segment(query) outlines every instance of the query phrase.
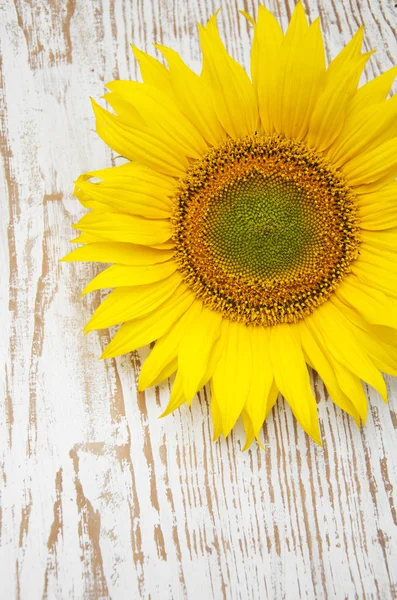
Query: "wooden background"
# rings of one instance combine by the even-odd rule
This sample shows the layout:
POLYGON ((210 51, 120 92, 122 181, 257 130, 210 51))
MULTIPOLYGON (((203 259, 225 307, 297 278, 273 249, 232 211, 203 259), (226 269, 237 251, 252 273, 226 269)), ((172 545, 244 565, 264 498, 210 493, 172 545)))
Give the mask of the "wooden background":
MULTIPOLYGON (((243 432, 239 428, 227 439, 212 445, 207 389, 194 404, 161 421, 157 418, 169 395, 168 384, 140 395, 136 391, 137 374, 148 349, 114 360, 97 360, 109 338, 109 332, 82 335, 82 328, 101 298, 99 291, 79 300, 80 291, 97 271, 96 266, 59 264, 57 260, 70 249, 71 226, 84 212, 71 194, 74 180, 81 172, 114 164, 113 156, 95 134, 89 96, 100 98, 107 80, 138 76, 129 43, 150 51, 153 39, 179 50, 196 70, 201 65, 195 23, 204 20, 220 6, 217 0, 0 0, 0 173, 1 379, 5 400, 0 409, 0 596, 5 599, 198 599, 397 598, 397 384, 389 379, 390 406, 384 405, 376 393, 371 392, 368 425, 362 432, 328 400, 321 381, 314 380, 325 448, 317 448, 298 427, 281 398, 264 427, 265 451, 255 447, 242 454, 243 432)), ((312 20, 320 13, 329 54, 337 52, 362 22, 366 23, 366 46, 378 49, 365 75, 370 77, 397 62, 397 9, 393 0, 304 0, 312 20)), ((223 1, 219 22, 234 56, 248 66, 251 30, 236 9, 256 10, 256 0, 223 1)), ((286 24, 295 0, 267 0, 267 5, 286 24)))

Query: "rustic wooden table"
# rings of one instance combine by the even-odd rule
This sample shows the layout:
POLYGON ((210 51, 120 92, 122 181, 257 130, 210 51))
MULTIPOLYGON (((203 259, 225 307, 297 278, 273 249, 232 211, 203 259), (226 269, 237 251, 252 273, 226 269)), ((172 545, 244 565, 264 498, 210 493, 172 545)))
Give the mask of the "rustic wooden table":
MULTIPOLYGON (((0 409, 0 482, 1 598, 10 599, 197 599, 397 598, 397 384, 388 379, 391 400, 389 407, 371 390, 369 421, 362 433, 329 400, 320 381, 314 380, 325 448, 317 448, 298 427, 281 398, 264 427, 265 451, 255 447, 242 454, 242 429, 235 431, 228 440, 212 444, 207 390, 192 405, 161 421, 157 418, 167 401, 169 385, 137 394, 137 374, 147 349, 116 360, 98 361, 101 349, 110 340, 108 331, 83 336, 81 329, 100 300, 99 291, 79 300, 81 290, 97 268, 87 265, 58 264, 58 259, 70 249, 71 226, 84 212, 71 194, 74 180, 81 172, 112 164, 112 154, 95 134, 89 96, 100 98, 109 79, 137 77, 137 69, 128 43, 150 51, 153 39, 182 52, 191 66, 199 70, 200 60, 195 21, 205 21, 220 3, 201 0, 0 0, 0 54, 1 326, 0 347, 5 401, 0 409)), ((366 24, 366 48, 377 47, 365 76, 370 77, 397 62, 397 10, 394 0, 304 0, 312 20, 320 13, 329 55, 338 51, 362 22, 366 24)), ((234 56, 248 66, 250 30, 237 8, 255 12, 257 0, 225 0, 219 18, 221 29, 234 56)), ((295 0, 267 0, 267 5, 286 24, 295 0)))

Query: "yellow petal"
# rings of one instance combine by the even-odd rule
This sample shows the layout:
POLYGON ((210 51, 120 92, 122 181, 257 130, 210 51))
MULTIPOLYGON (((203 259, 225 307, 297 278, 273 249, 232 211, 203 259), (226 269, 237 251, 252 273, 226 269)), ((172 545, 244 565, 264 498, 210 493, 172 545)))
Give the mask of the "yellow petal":
POLYGON ((100 289, 116 287, 138 286, 155 283, 171 276, 177 270, 177 265, 175 261, 169 261, 165 262, 146 266, 133 266, 117 264, 106 269, 97 275, 86 287, 82 293, 84 295, 92 291, 100 289))
POLYGON ((274 377, 269 355, 269 333, 267 329, 262 327, 253 327, 250 333, 252 352, 252 373, 251 384, 244 408, 252 424, 254 437, 257 437, 265 419, 271 408, 270 404, 274 397, 271 393, 273 386, 274 377))
MULTIPOLYGON (((83 233, 69 241, 70 243, 77 244, 84 244, 88 245, 94 243, 110 244, 113 242, 105 242, 103 237, 98 236, 90 233, 83 233)), ((174 243, 171 241, 158 244, 151 244, 150 248, 163 251, 174 250, 174 243)), ((135 244, 127 244, 132 246, 135 244)), ((139 247, 141 248, 144 246, 140 245, 139 247)))
MULTIPOLYGON (((383 333, 387 328, 370 325, 364 322, 362 318, 358 314, 358 326, 355 322, 357 315, 353 316, 353 311, 347 313, 343 303, 337 300, 335 305, 346 313, 346 316, 353 317, 350 324, 351 329, 357 341, 362 347, 376 368, 388 374, 394 375, 396 371, 396 365, 395 361, 396 353, 395 338, 393 341, 393 347, 380 339, 383 333), (388 355, 389 348, 393 351, 388 355), (359 325, 363 325, 362 329, 359 325)), ((343 365, 336 364, 340 367, 334 366, 336 374, 341 383, 341 386, 348 395, 351 391, 353 401, 358 409, 365 412, 365 417, 360 412, 363 422, 365 423, 367 408, 367 399, 362 387, 350 371, 346 373, 340 371, 343 365)), ((387 391, 386 389, 382 397, 387 404, 387 391)))
MULTIPOLYGON (((78 236, 70 241, 71 243, 76 244, 87 244, 103 242, 103 237, 90 233, 83 233, 78 236)), ((74 225, 71 226, 74 227, 74 225)))
MULTIPOLYGON (((291 110, 294 114, 296 107, 294 103, 297 99, 293 97, 296 92, 296 69, 303 56, 302 48, 303 44, 303 39, 308 29, 307 19, 301 2, 298 2, 295 8, 285 36, 282 41, 278 54, 274 89, 268 92, 269 96, 269 103, 275 130, 279 133, 290 136, 292 129, 295 129, 295 114, 291 115, 291 110)), ((304 75, 300 73, 301 78, 304 75)))
POLYGON ((384 326, 378 325, 374 325, 365 320, 363 316, 356 310, 352 307, 346 304, 335 295, 332 301, 339 311, 343 313, 346 318, 357 327, 362 328, 370 334, 374 338, 378 339, 383 343, 396 347, 397 347, 397 330, 384 326))
POLYGON ((175 380, 171 392, 170 399, 164 412, 160 416, 160 418, 167 416, 186 402, 186 399, 183 392, 182 380, 179 370, 176 375, 175 380))
POLYGON ((127 243, 107 242, 102 241, 88 244, 72 251, 61 260, 65 262, 71 262, 75 261, 82 262, 96 262, 111 263, 113 262, 127 265, 142 266, 151 265, 167 261, 173 257, 173 251, 163 251, 145 246, 127 243))
MULTIPOLYGON (((81 204, 87 209, 94 211, 98 213, 103 212, 108 212, 109 208, 106 204, 96 201, 98 200, 93 200, 91 196, 76 185, 73 193, 78 199, 81 204)), ((80 177, 76 182, 77 185, 80 179, 80 177)))
POLYGON ((97 203, 96 209, 102 208, 101 212, 118 212, 138 215, 151 218, 170 218, 172 203, 170 197, 171 193, 168 182, 175 180, 163 176, 153 177, 151 169, 135 171, 131 169, 121 169, 115 168, 98 171, 93 171, 80 176, 76 181, 74 193, 85 207, 93 209, 92 200, 97 203), (98 182, 89 181, 95 178, 103 180, 98 182))
POLYGON ((156 384, 162 380, 162 374, 167 367, 177 361, 178 351, 181 342, 185 334, 186 328, 192 320, 196 320, 202 309, 201 302, 194 302, 168 332, 157 341, 149 356, 144 363, 140 372, 139 379, 139 390, 141 391, 156 384))
POLYGON ((356 113, 368 106, 386 100, 394 81, 397 76, 397 66, 395 66, 365 84, 358 89, 349 106, 349 111, 351 114, 356 113))
POLYGON ((149 195, 143 191, 138 191, 131 186, 129 181, 126 186, 121 187, 116 184, 91 183, 80 179, 76 181, 76 188, 75 195, 86 208, 103 212, 112 211, 127 214, 132 214, 152 219, 168 219, 171 215, 171 208, 161 201, 153 195, 149 195), (94 205, 88 198, 95 198, 97 205, 94 205), (82 199, 82 193, 85 195, 82 199))
POLYGON ((139 286, 117 288, 108 295, 95 312, 84 329, 85 333, 97 329, 101 329, 133 319, 138 319, 154 311, 168 299, 172 296, 177 288, 181 283, 182 279, 179 273, 175 273, 163 281, 139 286))
POLYGON ((103 240, 108 240, 116 242, 128 242, 136 244, 147 245, 160 244, 170 239, 172 234, 170 223, 168 220, 155 219, 157 220, 146 219, 133 215, 129 215, 113 213, 88 213, 73 227, 87 233, 96 235, 103 240))
POLYGON ((178 363, 177 358, 174 358, 174 359, 170 361, 164 366, 163 370, 159 372, 157 378, 152 380, 151 386, 146 386, 149 387, 158 385, 162 382, 166 380, 172 376, 177 371, 178 367, 178 363))
POLYGON ((309 146, 315 148, 319 151, 324 151, 330 146, 341 132, 345 120, 348 103, 357 88, 358 83, 365 65, 368 59, 368 55, 360 56, 355 59, 354 65, 346 65, 340 72, 338 78, 326 77, 324 90, 317 102, 311 116, 308 128, 308 142, 309 146))
POLYGON ((151 313, 141 318, 129 321, 122 325, 102 354, 101 358, 108 358, 121 355, 146 345, 164 335, 195 300, 195 296, 189 291, 180 286, 173 295, 164 302, 156 311, 156 319, 151 313))
MULTIPOLYGON (((358 426, 360 426, 360 418, 365 424, 368 408, 368 402, 361 382, 359 378, 337 360, 327 344, 327 339, 323 332, 318 328, 310 316, 305 323, 313 338, 321 348, 327 361, 335 375, 336 381, 336 397, 343 402, 344 397, 351 401, 353 408, 350 413, 355 419, 358 426)), ((347 405, 340 407, 347 411, 347 405)))
MULTIPOLYGON (((250 417, 247 411, 243 408, 242 416, 245 429, 246 433, 246 439, 244 447, 243 446, 242 451, 246 451, 250 446, 254 438, 256 440, 261 448, 264 449, 259 436, 260 432, 258 431, 255 436, 254 431, 254 426, 252 422, 252 417, 250 417)), ((274 378, 268 395, 266 406, 266 411, 265 416, 263 420, 265 421, 269 413, 270 413, 276 402, 278 397, 278 390, 275 383, 274 378)))
POLYGON ((92 101, 93 108, 96 118, 96 129, 99 136, 114 150, 123 156, 131 160, 138 160, 149 167, 159 171, 164 174, 176 177, 182 177, 185 173, 188 166, 187 158, 179 154, 175 154, 167 145, 162 142, 152 133, 129 126, 119 117, 113 115, 92 101))
POLYGON ((155 87, 167 93, 171 97, 173 97, 169 73, 165 66, 160 61, 139 49, 135 46, 131 45, 132 50, 137 61, 138 62, 142 78, 144 83, 155 87))
POLYGON ((223 432, 225 437, 229 434, 241 413, 248 395, 251 381, 252 364, 250 339, 251 329, 240 323, 230 322, 227 327, 224 320, 222 323, 221 336, 225 336, 225 345, 215 369, 212 381, 217 403, 222 416, 223 432))
POLYGON ((339 299, 356 309, 369 323, 387 326, 397 328, 397 303, 382 292, 366 285, 353 275, 345 278, 337 289, 336 294, 339 299))
POLYGON ((155 87, 134 81, 116 80, 107 84, 108 89, 120 95, 132 105, 141 116, 152 135, 166 144, 177 154, 181 153, 192 158, 199 158, 207 149, 207 144, 194 126, 180 111, 178 105, 165 94, 155 87))
MULTIPOLYGON (((285 136, 303 140, 306 135, 313 110, 323 89, 325 74, 325 55, 319 18, 310 27, 298 46, 291 44, 290 53, 286 62, 284 88, 281 113, 282 117, 282 132, 285 136)), ((288 36, 288 31, 284 42, 287 44, 288 36)))
POLYGON ((213 384, 213 380, 211 380, 211 401, 210 405, 213 424, 214 431, 213 434, 213 441, 217 441, 221 435, 223 431, 222 415, 216 398, 216 393, 213 384))
MULTIPOLYGON (((223 320, 221 324, 223 335, 219 335, 214 342, 206 364, 205 369, 200 381, 197 385, 197 391, 204 387, 210 381, 213 376, 215 369, 224 350, 225 344, 227 340, 227 336, 225 334, 228 328, 228 323, 223 320)), ((188 405, 193 400, 188 398, 188 405)))
POLYGON ((208 143, 214 145, 218 145, 225 139, 226 135, 218 119, 212 100, 210 90, 203 80, 186 65, 177 52, 164 46, 156 45, 167 61, 169 66, 169 74, 172 87, 175 95, 178 99, 178 105, 183 113, 197 129, 208 143))
POLYGON ((118 166, 95 170, 85 173, 83 176, 85 180, 92 178, 100 179, 104 182, 113 183, 119 183, 121 189, 123 184, 131 183, 132 182, 150 194, 154 193, 165 203, 171 204, 169 196, 173 194, 175 190, 175 178, 167 176, 139 162, 131 161, 118 166))
POLYGON ((384 335, 385 330, 390 331, 385 327, 381 327, 372 325, 365 320, 358 312, 351 308, 347 312, 344 303, 336 298, 333 301, 339 310, 343 311, 350 321, 354 331, 354 335, 373 363, 378 369, 393 376, 397 374, 397 360, 396 333, 395 331, 394 339, 384 335))
MULTIPOLYGON (((385 270, 393 274, 397 273, 396 255, 395 251, 378 247, 372 246, 363 242, 361 245, 359 259, 363 262, 385 270)), ((387 230, 382 230, 383 235, 387 230)))
POLYGON ((275 85, 273 90, 268 90, 268 103, 276 131, 286 136, 301 139, 305 136, 314 106, 322 90, 325 71, 325 57, 319 19, 314 22, 309 29, 304 9, 300 1, 296 6, 284 39, 281 44, 276 61, 275 85))
POLYGON ((331 77, 336 78, 342 68, 343 68, 347 65, 351 65, 355 58, 361 54, 362 46, 363 44, 364 28, 362 25, 357 31, 350 41, 346 45, 338 55, 333 59, 329 65, 328 69, 328 73, 331 77))
POLYGON ((375 211, 378 205, 384 203, 395 203, 397 198, 397 181, 394 181, 382 187, 383 188, 370 192, 364 191, 356 195, 356 200, 360 207, 360 215, 366 215, 368 211, 375 211))
POLYGON ((200 41, 203 57, 203 67, 202 76, 205 83, 211 88, 213 102, 218 118, 223 127, 231 137, 240 137, 254 133, 257 129, 258 123, 258 110, 254 91, 248 76, 241 65, 231 58, 221 40, 218 31, 216 23, 216 16, 212 16, 205 28, 199 24, 200 41))
POLYGON ((374 231, 392 228, 397 226, 397 202, 379 202, 379 205, 372 205, 364 212, 360 210, 360 223, 362 228, 365 229, 374 231))
POLYGON ((201 381, 205 374, 208 362, 215 343, 219 335, 222 319, 221 313, 212 311, 205 308, 186 328, 185 334, 181 342, 178 353, 178 367, 181 373, 183 384, 184 394, 188 400, 191 400, 201 386, 201 381))
POLYGON ((387 231, 376 232, 372 231, 361 231, 360 236, 362 240, 364 245, 370 249, 376 249, 394 252, 396 252, 397 244, 397 229, 392 229, 387 231))
MULTIPOLYGON (((355 338, 349 321, 337 308, 330 300, 316 310, 310 317, 306 319, 307 325, 315 336, 317 331, 323 336, 324 346, 334 357, 339 363, 358 377, 366 382, 377 390, 384 399, 386 396, 386 387, 382 376, 370 360, 355 338)), ((347 393, 342 386, 341 387, 347 393)))
POLYGON ((295 6, 285 36, 284 41, 293 46, 296 41, 304 37, 307 32, 309 28, 305 11, 301 0, 299 0, 295 6))
POLYGON ((379 146, 367 152, 364 152, 353 158, 345 164, 343 166, 342 170, 350 186, 363 186, 373 183, 379 183, 379 188, 395 179, 397 168, 397 137, 383 143, 379 146))
MULTIPOLYGON (((362 385, 360 378, 355 375, 347 368, 338 362, 332 355, 328 356, 334 370, 337 381, 342 391, 352 402, 357 413, 364 424, 366 423, 368 411, 368 400, 362 385)), ((360 426, 359 422, 356 421, 357 425, 360 426)))
POLYGON ((360 258, 352 264, 351 269, 360 281, 368 286, 375 288, 387 295, 397 299, 397 273, 392 273, 385 269, 366 262, 360 258))
POLYGON ((254 439, 255 439, 255 435, 253 425, 251 419, 249 415, 246 411, 244 408, 241 414, 244 428, 246 434, 246 438, 244 447, 243 447, 242 451, 246 451, 251 445, 254 439))
POLYGON ((254 35, 251 54, 251 75, 254 88, 256 92, 261 123, 265 132, 270 134, 274 132, 273 105, 273 97, 276 90, 278 59, 279 52, 283 38, 283 34, 280 26, 277 20, 271 12, 264 5, 259 5, 257 22, 254 28, 254 35))
POLYGON ((178 368, 178 362, 176 357, 165 363, 163 369, 158 372, 157 376, 152 378, 150 385, 146 385, 140 384, 139 386, 139 390, 142 391, 150 387, 158 386, 159 385, 166 380, 176 373, 178 368))
POLYGON ((308 370, 305 362, 297 328, 289 325, 279 325, 272 328, 270 334, 270 358, 277 387, 290 406, 296 418, 302 427, 311 438, 321 446, 321 440, 317 412, 317 406, 311 388, 308 370))
POLYGON ((354 95, 358 85, 362 72, 370 54, 361 55, 362 35, 362 30, 359 30, 352 40, 330 64, 326 73, 323 90, 314 108, 310 121, 308 131, 308 145, 320 151, 326 150, 338 136, 343 127, 349 103, 354 95))
POLYGON ((324 351, 303 320, 299 324, 299 328, 303 350, 307 360, 313 369, 317 372, 324 383, 330 396, 337 406, 352 416, 355 420, 358 426, 360 425, 360 415, 352 402, 339 386, 332 364, 334 361, 331 362, 324 351))
POLYGON ((362 110, 358 113, 353 113, 346 121, 343 129, 336 141, 332 149, 329 149, 327 153, 332 163, 336 167, 340 167, 364 151, 368 152, 378 147, 385 142, 397 135, 397 96, 385 102, 381 102, 376 105, 371 105, 362 110))
POLYGON ((122 122, 133 128, 140 130, 149 124, 143 118, 133 105, 119 94, 113 93, 105 93, 102 98, 122 120, 122 122))
POLYGON ((163 243, 157 244, 151 244, 151 247, 160 250, 173 250, 175 246, 175 245, 172 239, 171 239, 168 241, 163 243))

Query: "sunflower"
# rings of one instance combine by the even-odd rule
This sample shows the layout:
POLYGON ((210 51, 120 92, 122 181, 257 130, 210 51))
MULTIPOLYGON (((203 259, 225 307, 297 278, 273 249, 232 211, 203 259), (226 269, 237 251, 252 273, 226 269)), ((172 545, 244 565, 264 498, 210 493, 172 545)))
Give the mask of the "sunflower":
POLYGON ((359 88, 359 81, 371 52, 362 53, 363 28, 327 66, 319 19, 309 25, 301 2, 297 3, 285 35, 276 19, 264 6, 259 6, 257 20, 242 12, 253 27, 251 78, 227 51, 218 33, 215 14, 199 31, 203 60, 201 75, 194 73, 171 48, 155 45, 169 66, 133 47, 144 81, 112 81, 105 96, 110 112, 93 102, 98 135, 117 153, 129 160, 123 165, 83 174, 76 182, 75 194, 88 211, 75 227, 83 233, 74 241, 82 244, 63 260, 113 263, 90 282, 83 292, 114 287, 89 320, 85 332, 122 324, 101 357, 114 357, 156 342, 138 377, 140 391, 176 374, 165 415, 193 399, 198 390, 210 382, 214 439, 228 435, 241 415, 246 433, 246 449, 256 437, 280 393, 284 396, 301 426, 314 441, 321 444, 316 401, 311 388, 308 366, 318 372, 335 404, 352 416, 359 427, 367 416, 367 401, 362 381, 376 389, 386 402, 388 396, 382 373, 397 375, 397 178, 397 96, 387 98, 397 71, 396 66, 359 88))

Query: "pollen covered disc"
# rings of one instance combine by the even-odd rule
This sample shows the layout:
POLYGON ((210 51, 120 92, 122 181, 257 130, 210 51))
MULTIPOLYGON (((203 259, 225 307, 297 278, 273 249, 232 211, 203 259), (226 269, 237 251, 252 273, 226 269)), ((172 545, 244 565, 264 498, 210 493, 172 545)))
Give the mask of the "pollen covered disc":
POLYGON ((327 300, 347 272, 352 261, 357 257, 359 244, 357 214, 354 197, 342 178, 322 157, 302 143, 276 136, 250 136, 239 140, 230 140, 209 152, 191 166, 176 195, 172 222, 178 265, 187 283, 207 306, 222 313, 226 318, 254 325, 271 325, 296 322, 327 300))

